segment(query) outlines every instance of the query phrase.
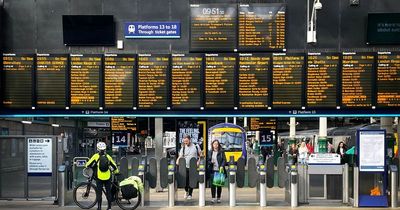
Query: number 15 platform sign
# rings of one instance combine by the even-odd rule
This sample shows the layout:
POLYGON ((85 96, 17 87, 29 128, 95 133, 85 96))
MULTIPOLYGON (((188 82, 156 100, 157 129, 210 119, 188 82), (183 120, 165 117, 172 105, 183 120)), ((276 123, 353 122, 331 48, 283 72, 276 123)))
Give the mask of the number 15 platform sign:
POLYGON ((162 38, 171 39, 180 38, 181 36, 181 26, 180 22, 125 22, 124 28, 124 32, 125 38, 162 38))

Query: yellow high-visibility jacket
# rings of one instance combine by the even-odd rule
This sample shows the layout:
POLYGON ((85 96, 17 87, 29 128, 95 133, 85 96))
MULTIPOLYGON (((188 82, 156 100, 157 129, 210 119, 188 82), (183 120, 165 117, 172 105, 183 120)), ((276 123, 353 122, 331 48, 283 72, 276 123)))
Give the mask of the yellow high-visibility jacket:
MULTIPOLYGON (((93 167, 93 169, 95 172, 96 178, 100 180, 109 180, 111 177, 111 170, 109 169, 105 172, 100 171, 98 164, 100 156, 100 154, 99 153, 95 153, 86 164, 85 167, 93 167)), ((105 154, 107 158, 109 161, 110 165, 113 169, 114 174, 115 173, 119 173, 117 166, 111 156, 107 154, 105 154)))

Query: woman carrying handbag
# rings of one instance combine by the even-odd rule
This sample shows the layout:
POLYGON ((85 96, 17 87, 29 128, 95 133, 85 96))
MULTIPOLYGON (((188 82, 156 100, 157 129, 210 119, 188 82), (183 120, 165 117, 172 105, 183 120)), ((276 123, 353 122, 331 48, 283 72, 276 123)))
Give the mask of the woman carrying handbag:
POLYGON ((226 174, 225 167, 226 160, 224 152, 218 140, 214 140, 211 145, 212 147, 211 151, 208 152, 207 158, 207 162, 208 168, 207 173, 209 178, 211 189, 212 199, 212 203, 218 202, 220 204, 221 200, 222 187, 224 184, 226 174))

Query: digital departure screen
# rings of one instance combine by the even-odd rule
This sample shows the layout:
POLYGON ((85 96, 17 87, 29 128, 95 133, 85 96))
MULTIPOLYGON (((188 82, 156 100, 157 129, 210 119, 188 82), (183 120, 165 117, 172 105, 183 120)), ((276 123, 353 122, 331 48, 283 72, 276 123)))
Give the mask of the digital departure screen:
POLYGON ((71 108, 84 109, 98 109, 100 106, 99 93, 100 87, 100 72, 102 68, 102 55, 89 54, 70 54, 70 80, 71 108))
POLYGON ((277 128, 277 122, 276 118, 256 118, 252 117, 251 119, 250 117, 250 130, 253 131, 258 131, 264 129, 276 130, 277 128))
POLYGON ((136 55, 120 54, 105 54, 104 59, 104 100, 106 109, 133 109, 135 103, 134 98, 134 80, 133 80, 136 70, 136 55))
POLYGON ((4 88, 2 97, 2 101, 3 107, 7 108, 26 109, 32 109, 32 75, 34 68, 34 64, 35 56, 31 54, 3 54, 3 82, 4 88))
POLYGON ((273 108, 298 108, 302 107, 303 90, 303 72, 305 64, 305 56, 303 55, 296 54, 274 53, 272 58, 273 62, 272 72, 273 82, 273 108))
POLYGON ((193 51, 203 52, 216 51, 233 51, 236 47, 237 42, 236 29, 237 8, 236 4, 190 4, 191 12, 190 41, 190 50, 193 51))
POLYGON ((114 131, 136 131, 137 129, 137 127, 136 118, 120 117, 111 117, 111 130, 114 131))
POLYGON ((267 54, 239 54, 239 108, 246 109, 268 108, 269 99, 269 93, 268 93, 270 82, 270 63, 271 57, 267 54))
POLYGON ((221 109, 223 108, 230 109, 234 107, 235 78, 236 62, 236 54, 205 54, 205 103, 205 107, 209 109, 221 109))
POLYGON ((400 52, 378 52, 377 61, 377 107, 399 107, 400 105, 400 52))
POLYGON ((239 4, 239 44, 238 46, 239 50, 248 50, 252 51, 256 50, 265 51, 282 51, 285 47, 285 27, 286 23, 285 8, 285 4, 277 4, 272 3, 268 4, 239 4))
POLYGON ((67 75, 66 75, 68 67, 68 55, 42 54, 37 54, 36 71, 36 103, 38 108, 59 109, 65 109, 66 105, 66 91, 67 75))
POLYGON ((200 54, 172 54, 172 64, 171 73, 172 81, 171 79, 172 87, 172 109, 198 109, 202 106, 201 101, 201 75, 203 64, 203 56, 200 54))
POLYGON ((343 52, 342 65, 342 106, 349 108, 372 107, 372 91, 373 81, 372 77, 374 69, 374 54, 369 53, 343 52))
POLYGON ((337 97, 338 97, 337 90, 337 77, 339 70, 340 57, 339 54, 331 53, 308 53, 307 62, 307 74, 306 89, 307 107, 312 108, 336 108, 338 104, 337 97))
POLYGON ((168 94, 167 85, 167 72, 169 68, 169 54, 139 54, 138 59, 138 109, 167 109, 167 92, 168 94))

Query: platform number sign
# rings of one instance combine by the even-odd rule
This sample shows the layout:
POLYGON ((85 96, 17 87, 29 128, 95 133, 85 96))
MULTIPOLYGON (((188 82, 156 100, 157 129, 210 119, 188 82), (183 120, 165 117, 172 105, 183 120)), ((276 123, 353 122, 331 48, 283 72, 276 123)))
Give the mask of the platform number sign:
POLYGON ((112 141, 113 147, 128 147, 128 144, 131 137, 131 133, 129 132, 113 132, 112 135, 112 141))
POLYGON ((260 146, 272 146, 273 144, 273 134, 270 129, 263 129, 259 131, 260 133, 260 146))

